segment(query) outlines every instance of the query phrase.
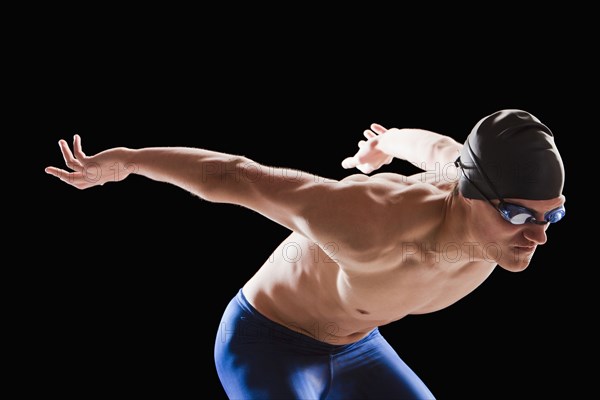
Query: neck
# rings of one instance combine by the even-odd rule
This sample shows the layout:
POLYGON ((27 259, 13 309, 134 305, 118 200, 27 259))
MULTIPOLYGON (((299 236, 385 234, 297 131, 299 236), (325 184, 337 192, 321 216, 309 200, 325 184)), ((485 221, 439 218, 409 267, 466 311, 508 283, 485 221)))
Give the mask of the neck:
POLYGON ((481 246, 477 245, 479 242, 472 229, 473 224, 470 223, 471 215, 468 200, 464 198, 461 194, 455 194, 449 193, 444 200, 444 215, 442 225, 438 237, 439 243, 454 243, 462 249, 460 263, 472 261, 480 261, 484 260, 483 253, 481 246))

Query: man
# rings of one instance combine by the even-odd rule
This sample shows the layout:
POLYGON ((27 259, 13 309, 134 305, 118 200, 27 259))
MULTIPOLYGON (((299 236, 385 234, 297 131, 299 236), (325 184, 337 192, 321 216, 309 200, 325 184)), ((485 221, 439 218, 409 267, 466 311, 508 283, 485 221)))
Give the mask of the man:
POLYGON ((241 156, 189 148, 113 148, 89 157, 83 153, 79 136, 75 136, 73 154, 64 140, 58 142, 71 173, 51 166, 45 171, 80 189, 124 179, 132 173, 179 186, 210 202, 238 204, 256 211, 291 230, 290 234, 226 307, 215 343, 215 360, 218 374, 228 396, 233 399, 302 399, 375 398, 428 399, 434 396, 380 334, 377 328, 412 314, 430 313, 453 304, 479 286, 498 265, 509 271, 522 271, 528 266, 537 246, 546 243, 546 228, 564 216, 564 168, 551 131, 531 114, 521 110, 501 110, 478 121, 463 146, 447 136, 419 129, 389 129, 373 123, 355 155, 344 160, 341 166, 369 173, 396 158, 407 160, 429 172, 408 177, 396 174, 352 175, 338 182, 296 171, 264 166, 241 156))

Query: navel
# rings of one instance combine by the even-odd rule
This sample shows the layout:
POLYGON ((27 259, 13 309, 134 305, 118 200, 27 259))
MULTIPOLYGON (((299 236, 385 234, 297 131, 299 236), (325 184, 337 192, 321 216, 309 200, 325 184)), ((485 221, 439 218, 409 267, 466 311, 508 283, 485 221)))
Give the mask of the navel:
POLYGON ((361 314, 366 315, 370 314, 369 313, 369 312, 365 310, 360 309, 357 309, 355 310, 361 314))

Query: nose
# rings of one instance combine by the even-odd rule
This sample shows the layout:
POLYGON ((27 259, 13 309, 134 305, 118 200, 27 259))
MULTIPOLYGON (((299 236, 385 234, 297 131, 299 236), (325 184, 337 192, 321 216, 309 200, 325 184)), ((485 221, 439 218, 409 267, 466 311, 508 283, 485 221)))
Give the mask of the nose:
POLYGON ((542 245, 546 243, 547 239, 546 231, 549 224, 540 225, 534 224, 527 224, 526 228, 523 233, 524 237, 529 240, 537 244, 538 245, 542 245))

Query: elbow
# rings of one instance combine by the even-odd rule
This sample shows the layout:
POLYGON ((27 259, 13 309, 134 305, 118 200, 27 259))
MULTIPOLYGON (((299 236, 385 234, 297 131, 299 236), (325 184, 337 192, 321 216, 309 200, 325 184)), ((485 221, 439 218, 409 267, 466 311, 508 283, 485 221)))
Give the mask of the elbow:
POLYGON ((452 164, 460 154, 461 145, 450 137, 444 137, 437 140, 433 147, 433 151, 435 155, 434 159, 445 164, 452 164))
POLYGON ((201 198, 211 202, 236 204, 240 202, 239 197, 245 192, 249 191, 248 183, 253 181, 252 168, 258 164, 249 159, 242 156, 232 156, 224 160, 220 160, 203 162, 200 169, 200 181, 198 193, 201 198))

